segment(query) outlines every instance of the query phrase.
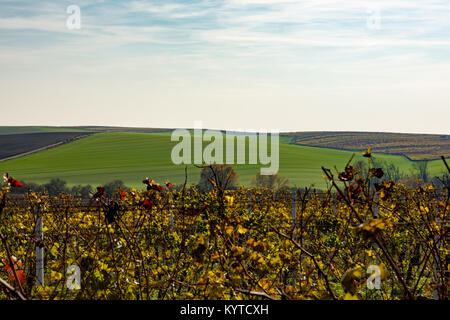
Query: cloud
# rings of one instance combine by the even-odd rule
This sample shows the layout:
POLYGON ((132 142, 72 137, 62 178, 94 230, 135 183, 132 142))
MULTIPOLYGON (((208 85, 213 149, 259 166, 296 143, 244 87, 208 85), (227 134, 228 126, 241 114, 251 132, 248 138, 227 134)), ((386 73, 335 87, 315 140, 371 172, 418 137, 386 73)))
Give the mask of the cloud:
MULTIPOLYGON (((43 88, 45 81, 36 81, 36 91, 51 92, 51 87, 68 86, 60 91, 68 92, 82 80, 88 82, 94 100, 113 106, 120 101, 138 101, 144 103, 149 92, 160 97, 159 103, 186 115, 188 111, 178 109, 188 100, 194 114, 201 114, 210 105, 231 106, 237 111, 243 109, 239 102, 251 109, 259 107, 269 109, 273 104, 282 109, 285 103, 295 119, 302 106, 310 104, 333 113, 334 103, 340 103, 355 106, 366 97, 367 92, 390 93, 384 97, 378 97, 378 102, 388 103, 388 96, 397 101, 414 101, 414 94, 421 95, 422 100, 428 94, 443 105, 446 95, 445 87, 450 75, 450 5, 447 1, 395 0, 360 1, 352 0, 210 0, 95 1, 78 0, 82 15, 82 30, 70 30, 66 28, 66 6, 73 2, 72 1, 0 1, 0 66, 3 72, 0 76, 0 84, 21 90, 20 79, 33 79, 30 75, 46 78, 49 86, 43 88), (379 15, 380 28, 369 29, 368 21, 379 15), (411 93, 407 100, 395 96, 395 90, 411 93), (103 97, 110 94, 117 98, 105 101, 103 97), (164 100, 164 95, 172 95, 170 99, 164 100)), ((11 95, 10 103, 25 104, 24 97, 11 95)), ((54 100, 55 105, 65 102, 54 100)))

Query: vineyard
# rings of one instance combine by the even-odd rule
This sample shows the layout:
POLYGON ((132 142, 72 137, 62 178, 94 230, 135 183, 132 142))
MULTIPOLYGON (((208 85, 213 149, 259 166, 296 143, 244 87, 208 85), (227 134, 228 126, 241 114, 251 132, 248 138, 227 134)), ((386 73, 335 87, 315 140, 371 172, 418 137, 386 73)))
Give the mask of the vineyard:
POLYGON ((249 189, 227 190, 226 183, 211 178, 212 192, 201 193, 194 187, 173 188, 171 183, 161 186, 148 178, 142 182, 146 190, 120 190, 112 197, 106 195, 102 187, 88 200, 61 194, 56 197, 30 192, 22 199, 9 198, 10 188, 20 187, 20 182, 6 175, 0 203, 0 232, 1 240, 0 299, 137 299, 141 300, 154 299, 365 299, 385 300, 406 299, 449 299, 449 229, 449 186, 445 183, 439 186, 428 185, 412 188, 381 179, 384 171, 371 165, 370 153, 365 153, 369 169, 359 173, 349 162, 341 171, 322 168, 328 187, 324 192, 311 189, 249 189), (372 270, 378 270, 379 288, 368 285, 373 274, 372 270), (44 253, 44 259, 40 266, 36 253, 44 253), (72 274, 79 269, 80 283, 72 274))

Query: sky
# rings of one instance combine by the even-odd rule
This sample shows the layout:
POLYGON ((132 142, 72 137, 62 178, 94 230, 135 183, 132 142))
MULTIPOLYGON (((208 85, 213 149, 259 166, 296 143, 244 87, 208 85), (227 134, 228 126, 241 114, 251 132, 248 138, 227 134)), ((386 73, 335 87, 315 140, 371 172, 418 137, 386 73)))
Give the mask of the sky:
POLYGON ((219 0, 182 1, 166 0, 137 1, 107 0, 38 1, 0 0, 0 125, 99 125, 172 128, 193 127, 195 121, 202 121, 203 127, 236 130, 325 131, 377 131, 450 134, 450 2, 438 0, 335 1, 325 0, 219 0), (77 16, 68 7, 74 5, 80 9, 80 28, 73 28, 77 16))

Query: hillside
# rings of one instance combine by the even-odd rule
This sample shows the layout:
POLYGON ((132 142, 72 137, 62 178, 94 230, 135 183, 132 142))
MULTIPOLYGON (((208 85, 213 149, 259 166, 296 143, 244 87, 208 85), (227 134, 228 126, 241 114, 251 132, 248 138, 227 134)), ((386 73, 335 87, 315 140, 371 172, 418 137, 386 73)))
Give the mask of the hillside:
MULTIPOLYGON (((176 143, 170 141, 170 135, 166 133, 153 134, 137 133, 105 133, 90 136, 74 142, 19 158, 0 163, 0 172, 9 172, 14 176, 28 182, 44 183, 55 177, 66 180, 69 185, 82 184, 98 185, 117 179, 123 180, 127 185, 141 187, 141 180, 147 176, 163 183, 166 178, 178 183, 184 182, 184 166, 177 166, 172 163, 170 157, 172 148, 176 143)), ((325 182, 322 178, 321 165, 332 168, 336 166, 343 167, 353 153, 348 151, 292 145, 283 143, 280 147, 280 175, 287 177, 291 180, 291 184, 299 187, 314 184, 318 187, 325 187, 325 182)), ((235 169, 240 175, 240 182, 245 185, 249 185, 251 180, 259 169, 260 165, 234 165, 235 169)), ((381 154, 375 154, 377 159, 393 163, 406 172, 412 171, 412 162, 404 157, 381 154)), ((188 168, 188 183, 198 183, 199 169, 191 165, 188 168)), ((441 161, 432 161, 429 166, 431 175, 442 174, 444 170, 441 161)), ((358 154, 355 160, 364 159, 358 154)))
POLYGON ((158 132, 167 132, 171 130, 165 129, 141 128, 115 127, 95 126, 63 127, 29 126, 0 126, 0 161, 8 160, 12 157, 16 157, 58 146, 61 144, 72 142, 73 140, 82 138, 94 133, 119 132, 153 133, 158 132))
MULTIPOLYGON (((342 150, 359 151, 363 150, 370 146, 374 152, 384 153, 398 155, 403 155, 412 160, 432 160, 439 159, 442 155, 450 159, 450 135, 416 134, 392 133, 368 132, 324 132, 293 132, 281 133, 280 140, 286 143, 324 148, 330 148, 342 150)), ((173 129, 155 128, 123 127, 105 126, 50 127, 40 126, 30 126, 0 127, 0 135, 43 133, 61 133, 72 132, 105 133, 122 132, 145 133, 169 133, 173 129)), ((4 149, 9 147, 3 145, 0 140, 0 148, 4 149)), ((19 142, 23 145, 26 145, 27 139, 19 142)), ((27 149, 33 149, 33 145, 27 149)), ((44 140, 41 144, 45 144, 44 140)))

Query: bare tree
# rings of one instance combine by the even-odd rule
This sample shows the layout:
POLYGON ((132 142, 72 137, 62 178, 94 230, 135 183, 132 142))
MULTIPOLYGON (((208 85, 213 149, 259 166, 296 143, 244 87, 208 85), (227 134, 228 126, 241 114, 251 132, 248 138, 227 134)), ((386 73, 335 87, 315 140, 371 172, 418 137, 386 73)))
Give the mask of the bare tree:
POLYGON ((235 172, 232 166, 228 164, 212 164, 214 165, 204 166, 201 171, 200 178, 198 185, 199 190, 203 192, 207 192, 213 189, 214 185, 218 187, 222 190, 224 190, 238 186, 239 182, 239 174, 235 172))
POLYGON ((425 160, 421 161, 415 162, 413 166, 416 171, 417 175, 418 178, 422 180, 423 180, 423 182, 427 183, 429 179, 428 170, 428 160, 425 160))
POLYGON ((252 184, 256 186, 257 187, 261 187, 273 189, 279 189, 284 187, 288 187, 290 182, 288 178, 274 174, 276 175, 262 175, 258 172, 256 175, 256 177, 252 179, 252 184))

